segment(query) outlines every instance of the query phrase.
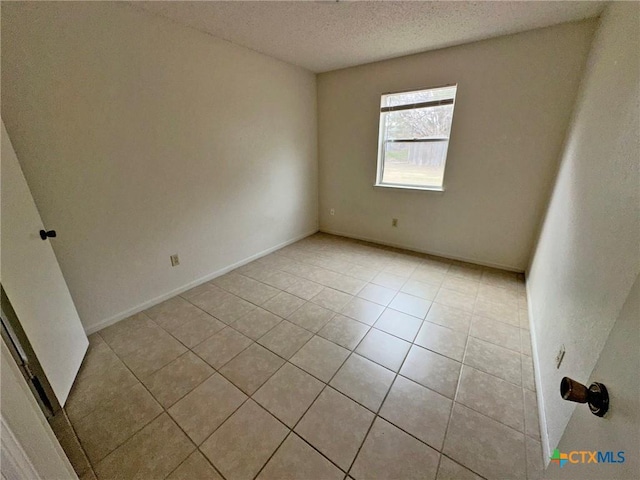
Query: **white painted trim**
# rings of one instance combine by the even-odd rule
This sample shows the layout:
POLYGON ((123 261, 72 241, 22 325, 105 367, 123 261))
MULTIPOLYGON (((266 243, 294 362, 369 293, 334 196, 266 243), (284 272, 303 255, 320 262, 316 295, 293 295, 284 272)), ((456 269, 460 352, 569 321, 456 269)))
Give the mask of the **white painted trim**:
POLYGON ((403 244, 399 244, 353 234, 326 229, 321 227, 319 230, 320 232, 369 242, 391 247, 400 248, 415 252, 441 257, 446 259, 466 262, 478 265, 510 271, 518 273, 523 273, 523 269, 497 263, 487 262, 472 258, 452 255, 444 253, 403 244))
POLYGON ((1 445, 1 452, 0 461, 2 476, 3 479, 12 480, 18 480, 27 479, 40 480, 41 478, 34 466, 9 426, 5 420, 4 416, 0 417, 1 427, 0 433, 1 445))
POLYGON ((532 303, 528 283, 525 284, 527 299, 527 305, 529 324, 529 330, 531 338, 532 348, 532 356, 534 372, 534 377, 538 407, 539 424, 545 469, 550 462, 551 451, 550 448, 544 400, 541 386, 542 386, 540 363, 538 353, 536 333, 534 327, 534 321, 532 311, 532 303))
POLYGON ((142 311, 160 303, 188 290, 222 275, 264 256, 316 233, 320 230, 315 229, 257 253, 253 255, 206 275, 187 284, 149 300, 136 306, 105 319, 85 328, 86 335, 89 335, 142 311))

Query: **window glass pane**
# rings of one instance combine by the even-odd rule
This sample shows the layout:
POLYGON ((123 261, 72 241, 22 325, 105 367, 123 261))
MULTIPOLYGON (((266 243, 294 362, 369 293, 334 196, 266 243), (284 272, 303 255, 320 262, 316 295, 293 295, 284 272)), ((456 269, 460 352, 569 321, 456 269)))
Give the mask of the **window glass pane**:
POLYGON ((424 90, 383 95, 381 105, 383 107, 392 107, 423 102, 450 99, 454 99, 457 87, 458 86, 450 86, 424 90))
POLYGON ((384 165, 382 175, 382 183, 426 187, 442 187, 443 183, 444 170, 448 141, 441 141, 437 142, 390 142, 385 144, 384 159, 384 165))
POLYGON ((406 139, 436 137, 448 137, 450 133, 453 113, 453 105, 440 106, 396 111, 385 112, 385 140, 396 139, 406 139))

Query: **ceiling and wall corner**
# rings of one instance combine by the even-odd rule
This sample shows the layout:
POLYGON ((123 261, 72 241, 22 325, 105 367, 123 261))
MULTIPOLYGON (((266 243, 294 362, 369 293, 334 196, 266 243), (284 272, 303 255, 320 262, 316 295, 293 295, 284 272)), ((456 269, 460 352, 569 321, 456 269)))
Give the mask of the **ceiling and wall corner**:
POLYGON ((217 37, 319 73, 525 31, 598 16, 606 3, 601 1, 580 1, 520 2, 516 1, 476 2, 394 1, 390 2, 346 1, 288 1, 217 2, 182 1, 177 2, 144 1, 129 3, 132 7, 156 14, 217 37))

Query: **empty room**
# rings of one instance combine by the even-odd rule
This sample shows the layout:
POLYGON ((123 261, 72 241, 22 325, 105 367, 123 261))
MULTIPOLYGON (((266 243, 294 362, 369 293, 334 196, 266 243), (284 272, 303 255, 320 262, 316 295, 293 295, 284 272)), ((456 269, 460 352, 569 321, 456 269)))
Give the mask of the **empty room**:
POLYGON ((640 2, 564 1, 237 1, 1 1, 1 66, 0 265, 1 301, 1 471, 3 480, 367 480, 638 479, 640 462, 640 2))

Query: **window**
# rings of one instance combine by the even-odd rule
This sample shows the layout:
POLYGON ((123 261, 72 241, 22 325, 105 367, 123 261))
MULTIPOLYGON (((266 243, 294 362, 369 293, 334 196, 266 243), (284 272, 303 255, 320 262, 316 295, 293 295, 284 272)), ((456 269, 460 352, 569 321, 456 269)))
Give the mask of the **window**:
POLYGON ((457 85, 422 90, 382 95, 381 99, 378 162, 378 173, 376 186, 432 190, 443 190, 443 183, 446 159, 452 122, 457 85))

